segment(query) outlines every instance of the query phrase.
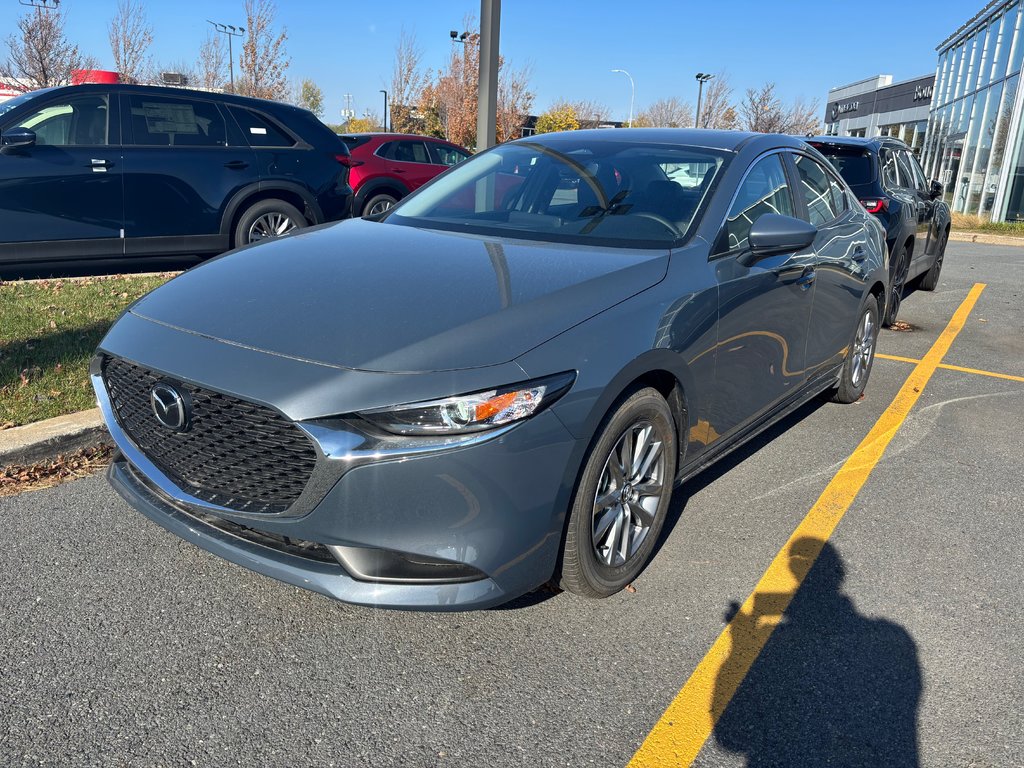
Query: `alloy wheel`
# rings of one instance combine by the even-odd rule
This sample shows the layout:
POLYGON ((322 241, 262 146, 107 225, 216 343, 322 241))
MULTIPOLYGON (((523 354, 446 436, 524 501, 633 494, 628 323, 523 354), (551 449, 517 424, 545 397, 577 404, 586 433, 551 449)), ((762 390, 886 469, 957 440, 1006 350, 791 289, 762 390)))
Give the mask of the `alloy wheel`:
POLYGON ((854 387, 859 386, 870 369, 874 350, 876 329, 871 312, 865 311, 855 337, 852 352, 852 362, 851 381, 854 387))
POLYGON ((297 225, 288 215, 278 212, 268 212, 255 219, 249 229, 248 237, 249 243, 282 236, 295 229, 297 225))
POLYGON ((909 273, 910 257, 910 253, 904 249, 899 263, 892 278, 890 301, 889 307, 887 311, 887 319, 894 321, 897 316, 901 303, 908 273, 909 273))
POLYGON ((379 200, 370 207, 366 215, 371 215, 369 216, 380 214, 390 209, 395 204, 389 200, 379 200))
POLYGON ((594 500, 591 532, 593 549, 598 561, 606 566, 617 567, 629 561, 641 546, 651 529, 664 491, 666 459, 662 441, 651 421, 637 421, 625 431, 615 444, 607 459, 599 481, 594 500))

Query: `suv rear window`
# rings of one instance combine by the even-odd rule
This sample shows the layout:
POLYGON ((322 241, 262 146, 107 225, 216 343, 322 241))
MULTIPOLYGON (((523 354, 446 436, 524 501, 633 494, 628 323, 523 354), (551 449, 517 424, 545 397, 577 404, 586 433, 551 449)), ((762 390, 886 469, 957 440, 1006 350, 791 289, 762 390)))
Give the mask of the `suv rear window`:
POLYGON ((836 169, 847 183, 852 186, 868 184, 872 183, 875 179, 874 167, 870 153, 860 149, 853 149, 847 150, 829 146, 815 145, 816 147, 836 169))
POLYGON ((246 108, 231 106, 229 108, 239 124, 250 146, 255 147, 291 147, 295 145, 294 139, 275 124, 261 115, 246 108))

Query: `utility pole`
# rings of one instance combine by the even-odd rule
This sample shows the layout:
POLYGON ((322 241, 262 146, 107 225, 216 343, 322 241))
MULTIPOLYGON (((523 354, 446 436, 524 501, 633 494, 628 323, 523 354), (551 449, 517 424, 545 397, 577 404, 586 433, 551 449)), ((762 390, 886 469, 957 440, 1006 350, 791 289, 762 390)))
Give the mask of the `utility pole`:
POLYGON ((231 92, 235 93, 235 85, 233 71, 233 53, 232 38, 244 36, 245 28, 207 20, 215 29, 215 30, 228 36, 229 44, 229 60, 230 76, 231 92))
POLYGON ((497 90, 500 26, 500 0, 481 0, 481 29, 478 88, 477 152, 481 151, 495 145, 496 135, 497 90))
POLYGON ((703 84, 714 77, 714 74, 702 73, 697 73, 696 76, 699 86, 695 120, 695 128, 699 128, 700 124, 701 104, 703 84))

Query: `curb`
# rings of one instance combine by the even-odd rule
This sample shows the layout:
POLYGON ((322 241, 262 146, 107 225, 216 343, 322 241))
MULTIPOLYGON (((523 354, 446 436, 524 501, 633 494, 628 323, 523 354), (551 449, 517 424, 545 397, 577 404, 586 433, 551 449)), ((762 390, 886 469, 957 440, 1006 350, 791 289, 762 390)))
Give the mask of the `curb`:
POLYGON ((59 454, 64 454, 84 448, 111 442, 98 408, 0 431, 0 467, 15 465, 26 465, 51 460, 59 454))
POLYGON ((1000 245, 1020 246, 1024 246, 1024 237, 1020 237, 983 233, 961 232, 952 231, 949 236, 950 241, 1000 245))

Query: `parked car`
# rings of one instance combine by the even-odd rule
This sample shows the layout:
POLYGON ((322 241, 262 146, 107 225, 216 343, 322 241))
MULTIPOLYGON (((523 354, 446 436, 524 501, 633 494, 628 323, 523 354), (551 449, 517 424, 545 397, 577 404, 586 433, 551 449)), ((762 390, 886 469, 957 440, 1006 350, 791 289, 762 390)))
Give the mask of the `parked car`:
POLYGON ((550 134, 500 145, 465 162, 376 219, 353 220, 229 255, 185 272, 134 304, 102 340, 91 369, 97 398, 120 453, 108 471, 110 482, 137 509, 186 540, 266 575, 352 603, 424 610, 482 608, 512 599, 551 579, 584 596, 608 596, 632 582, 652 554, 675 486, 823 391, 845 404, 860 399, 869 378, 887 287, 884 232, 821 155, 800 140, 787 136, 687 130, 623 129, 550 134), (667 176, 681 165, 702 176, 685 187, 667 176))
POLYGON ((0 104, 0 263, 66 262, 81 259, 117 259, 177 255, 208 255, 289 232, 295 228, 339 219, 349 214, 352 194, 348 183, 349 153, 344 144, 309 111, 281 103, 217 93, 152 86, 105 84, 41 89, 0 104))
POLYGON ((470 157, 470 152, 462 147, 444 140, 426 136, 391 133, 354 133, 340 135, 352 154, 351 184, 355 194, 354 215, 365 216, 383 213, 404 197, 452 166, 470 157))
POLYGON ((821 136, 809 139, 809 143, 829 159, 853 190, 867 210, 876 216, 885 229, 890 258, 890 292, 883 324, 890 327, 896 320, 901 303, 915 279, 920 278, 916 286, 928 292, 937 287, 951 224, 949 206, 940 199, 943 189, 939 181, 926 182, 924 174, 910 147, 900 140, 884 137, 870 139, 821 136))

